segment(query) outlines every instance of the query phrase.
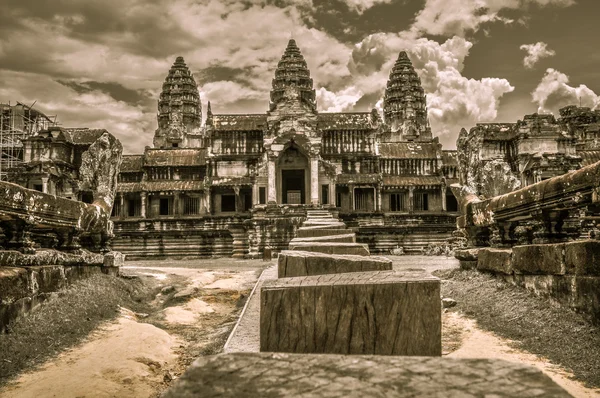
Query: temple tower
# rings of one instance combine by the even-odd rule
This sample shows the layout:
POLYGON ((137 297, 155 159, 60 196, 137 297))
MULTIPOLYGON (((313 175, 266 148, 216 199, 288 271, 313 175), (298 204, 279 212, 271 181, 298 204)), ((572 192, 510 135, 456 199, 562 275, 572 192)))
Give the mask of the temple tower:
POLYGON ((163 85, 158 104, 158 126, 154 138, 154 148, 168 148, 185 147, 187 134, 199 132, 202 119, 199 90, 193 76, 185 63, 183 57, 179 56, 171 67, 163 85))
POLYGON ((275 77, 272 81, 272 89, 270 95, 271 101, 269 109, 274 110, 278 103, 290 95, 289 93, 290 89, 295 89, 299 94, 300 100, 304 103, 310 106, 313 110, 316 109, 316 94, 313 86, 313 82, 307 64, 294 39, 290 39, 286 49, 279 63, 275 72, 275 77))
POLYGON ((391 131, 384 137, 387 142, 410 141, 428 141, 432 139, 432 135, 427 116, 426 97, 419 78, 406 52, 402 50, 390 73, 385 92, 383 108, 385 123, 390 126, 391 131))

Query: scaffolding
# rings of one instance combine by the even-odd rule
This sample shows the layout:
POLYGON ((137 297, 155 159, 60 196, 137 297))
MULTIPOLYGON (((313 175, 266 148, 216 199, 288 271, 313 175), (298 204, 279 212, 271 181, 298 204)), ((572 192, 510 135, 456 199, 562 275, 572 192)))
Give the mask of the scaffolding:
POLYGON ((22 140, 34 135, 41 130, 47 129, 52 126, 56 125, 56 116, 52 118, 33 108, 35 103, 29 106, 19 102, 14 105, 9 104, 0 104, 0 180, 8 180, 8 173, 23 164, 23 145, 22 140))

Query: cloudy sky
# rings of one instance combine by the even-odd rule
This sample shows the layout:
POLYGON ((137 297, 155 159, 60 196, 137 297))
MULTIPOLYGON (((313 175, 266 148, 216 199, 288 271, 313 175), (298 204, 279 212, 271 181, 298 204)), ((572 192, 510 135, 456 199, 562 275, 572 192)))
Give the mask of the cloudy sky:
POLYGON ((268 108, 268 94, 275 67, 292 34, 308 62, 315 83, 320 111, 367 111, 379 105, 391 66, 402 49, 407 51, 421 78, 428 97, 429 118, 435 133, 448 148, 452 148, 461 127, 471 128, 477 122, 514 121, 534 112, 556 112, 560 107, 573 103, 596 108, 600 102, 600 53, 598 49, 600 2, 596 0, 159 0, 0 0, 0 102, 36 102, 36 108, 55 116, 63 127, 105 127, 122 141, 127 153, 138 153, 151 144, 156 124, 157 100, 164 77, 177 56, 182 54, 199 84, 204 115, 209 99, 214 113, 264 113, 268 108))

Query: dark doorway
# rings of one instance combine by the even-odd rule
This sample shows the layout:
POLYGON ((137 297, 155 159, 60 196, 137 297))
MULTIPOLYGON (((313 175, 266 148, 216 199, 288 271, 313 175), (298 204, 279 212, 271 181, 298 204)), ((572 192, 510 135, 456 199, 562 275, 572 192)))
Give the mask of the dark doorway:
POLYGON ((454 196, 450 190, 448 190, 446 194, 446 207, 448 212, 457 212, 458 210, 458 203, 456 197, 454 196))
POLYGON ((282 202, 285 204, 301 204, 305 203, 305 170, 301 169, 294 169, 290 170, 282 170, 282 202))
POLYGON ((170 205, 170 199, 168 198, 160 198, 159 203, 159 215, 163 216, 164 215, 170 215, 171 206, 170 205))

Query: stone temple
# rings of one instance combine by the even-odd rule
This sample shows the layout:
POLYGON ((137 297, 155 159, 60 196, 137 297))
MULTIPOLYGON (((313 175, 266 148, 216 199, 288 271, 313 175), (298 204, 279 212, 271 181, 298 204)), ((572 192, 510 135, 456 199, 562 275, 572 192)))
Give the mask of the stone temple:
POLYGON ((158 125, 152 147, 140 155, 124 156, 113 215, 116 236, 113 247, 131 257, 174 255, 182 256, 205 255, 257 256, 266 249, 277 251, 285 249, 306 216, 306 209, 318 207, 329 209, 356 231, 359 242, 367 243, 373 252, 386 252, 401 247, 408 251, 419 251, 429 243, 444 241, 456 227, 457 203, 448 186, 457 180, 456 151, 445 151, 433 135, 427 119, 426 98, 419 78, 405 52, 401 52, 390 74, 385 91, 382 120, 379 112, 323 113, 318 111, 314 86, 308 66, 293 38, 288 44, 275 70, 268 109, 262 114, 213 114, 209 101, 204 125, 198 87, 182 56, 176 59, 164 82, 158 103, 158 125))

